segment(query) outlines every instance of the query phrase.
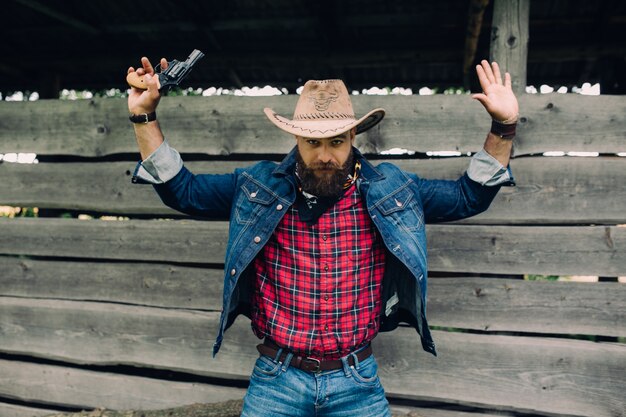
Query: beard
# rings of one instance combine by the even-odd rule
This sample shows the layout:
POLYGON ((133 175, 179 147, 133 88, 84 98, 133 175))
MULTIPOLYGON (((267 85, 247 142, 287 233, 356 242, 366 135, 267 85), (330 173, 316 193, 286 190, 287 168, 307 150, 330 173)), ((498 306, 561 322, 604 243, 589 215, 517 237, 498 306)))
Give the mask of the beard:
POLYGON ((344 191, 344 185, 349 175, 353 174, 354 165, 353 152, 351 151, 346 161, 342 167, 331 162, 326 163, 320 162, 316 162, 310 165, 305 164, 298 150, 296 157, 298 165, 298 174, 302 190, 317 197, 338 197, 342 195, 344 191))

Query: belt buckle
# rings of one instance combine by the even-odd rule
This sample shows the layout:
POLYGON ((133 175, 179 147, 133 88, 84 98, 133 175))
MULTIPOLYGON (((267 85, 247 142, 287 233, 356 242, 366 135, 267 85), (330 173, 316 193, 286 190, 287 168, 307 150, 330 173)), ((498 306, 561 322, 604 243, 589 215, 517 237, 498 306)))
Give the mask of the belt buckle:
POLYGON ((315 373, 317 373, 321 372, 321 364, 320 360, 313 358, 308 357, 304 358, 302 362, 306 363, 306 367, 308 371, 315 373), (308 368, 310 363, 311 364, 315 367, 312 369, 308 368))

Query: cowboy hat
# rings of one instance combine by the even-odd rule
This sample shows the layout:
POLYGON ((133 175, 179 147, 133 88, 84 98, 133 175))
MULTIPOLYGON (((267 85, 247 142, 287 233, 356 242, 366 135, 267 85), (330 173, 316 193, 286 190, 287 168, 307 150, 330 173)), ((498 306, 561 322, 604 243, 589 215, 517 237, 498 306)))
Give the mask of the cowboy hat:
POLYGON ((385 114, 384 109, 378 108, 370 111, 363 117, 356 119, 348 91, 343 81, 335 79, 333 80, 310 80, 305 83, 296 106, 292 120, 279 115, 270 108, 265 108, 264 112, 270 121, 279 128, 293 135, 311 138, 327 138, 337 136, 355 127, 357 135, 371 128, 381 121, 385 114))

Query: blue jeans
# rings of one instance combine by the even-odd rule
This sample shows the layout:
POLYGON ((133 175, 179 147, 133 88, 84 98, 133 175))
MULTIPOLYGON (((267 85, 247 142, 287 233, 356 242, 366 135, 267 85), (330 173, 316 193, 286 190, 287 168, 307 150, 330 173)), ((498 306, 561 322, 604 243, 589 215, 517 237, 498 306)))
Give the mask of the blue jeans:
POLYGON ((373 355, 360 362, 353 353, 355 365, 350 367, 347 357, 342 358, 343 368, 335 370, 313 373, 301 370, 287 365, 291 360, 292 354, 288 354, 284 363, 275 360, 283 353, 279 350, 275 358, 260 356, 257 360, 252 373, 248 390, 244 398, 242 417, 391 417, 384 391, 377 374, 378 366, 373 355))

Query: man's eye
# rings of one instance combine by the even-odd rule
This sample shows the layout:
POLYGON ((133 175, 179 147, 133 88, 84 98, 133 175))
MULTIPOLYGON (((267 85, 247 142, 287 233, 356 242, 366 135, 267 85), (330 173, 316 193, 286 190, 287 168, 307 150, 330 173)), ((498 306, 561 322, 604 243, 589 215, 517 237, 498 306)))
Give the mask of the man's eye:
POLYGON ((307 140, 307 143, 313 146, 318 145, 319 142, 316 140, 307 140))
POLYGON ((331 143, 335 146, 339 146, 339 145, 343 144, 344 141, 342 140, 333 140, 331 143))

